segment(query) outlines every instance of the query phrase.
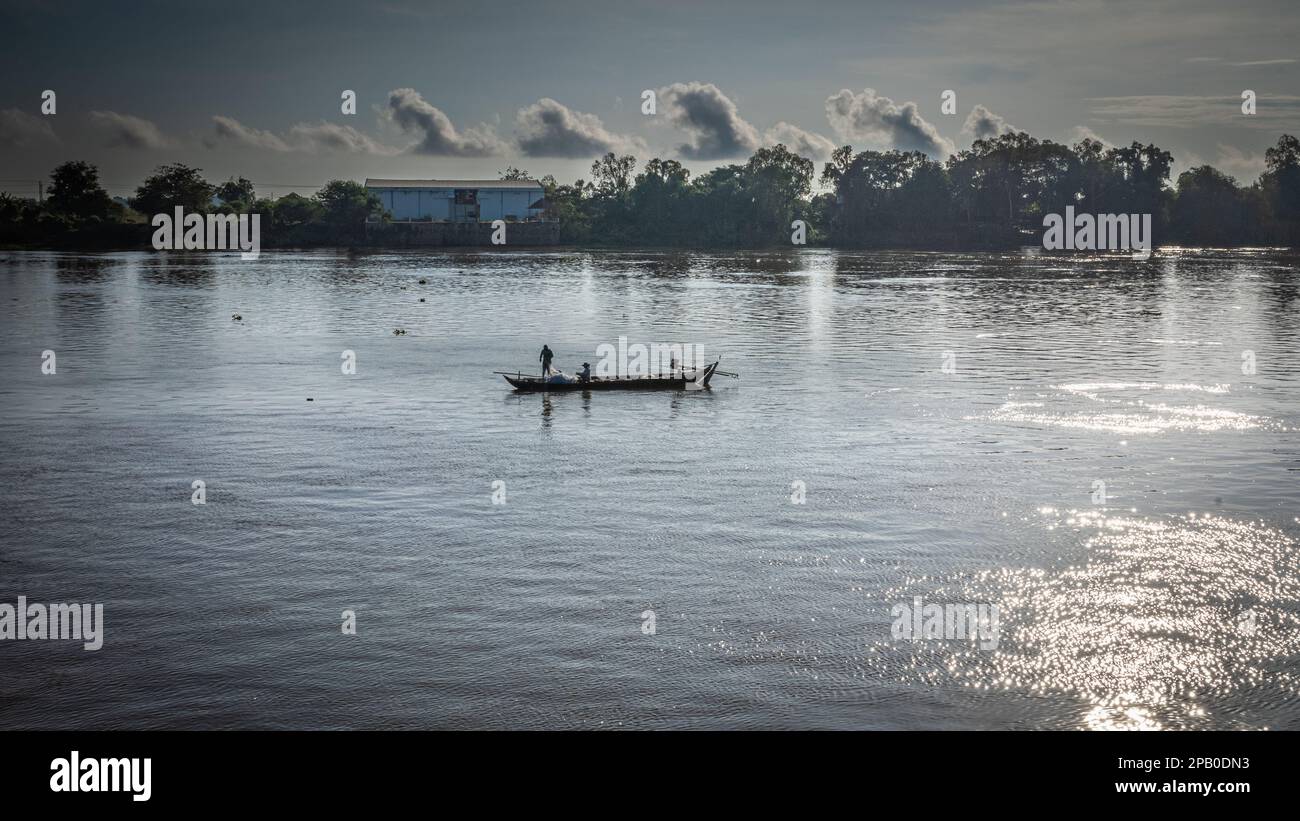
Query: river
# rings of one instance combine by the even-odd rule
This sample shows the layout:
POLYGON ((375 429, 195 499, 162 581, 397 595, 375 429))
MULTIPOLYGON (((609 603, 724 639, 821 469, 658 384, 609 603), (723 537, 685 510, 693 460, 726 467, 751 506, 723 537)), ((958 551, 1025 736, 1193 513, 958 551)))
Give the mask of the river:
POLYGON ((1 253, 0 601, 103 603, 104 646, 91 652, 75 641, 0 640, 0 728, 347 728, 1300 729, 1300 435, 1300 285, 1294 253, 1165 249, 1149 261, 1083 255, 793 252, 267 252, 256 260, 182 253, 1 253), (532 370, 544 342, 569 373, 623 335, 632 343, 694 343, 732 372, 705 391, 516 395, 494 370, 532 370), (957 638, 896 638, 899 611, 922 603, 997 606, 996 647, 957 638))

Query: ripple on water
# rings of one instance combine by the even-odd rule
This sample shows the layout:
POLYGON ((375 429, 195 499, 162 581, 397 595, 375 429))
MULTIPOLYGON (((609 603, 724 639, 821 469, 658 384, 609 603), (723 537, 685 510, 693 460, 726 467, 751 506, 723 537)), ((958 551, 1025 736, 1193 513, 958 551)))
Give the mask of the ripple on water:
POLYGON ((1230 394, 1230 386, 1222 384, 1204 385, 1188 383, 1125 382, 1083 382, 1049 386, 1047 392, 1036 392, 1032 400, 1010 399, 984 417, 991 422, 1096 431, 1133 435, 1179 432, 1209 433, 1263 429, 1280 432, 1288 429, 1275 419, 1202 403, 1190 404, 1183 398, 1189 394, 1218 397, 1230 394))
MULTIPOLYGON (((1155 518, 1098 511, 1042 511, 1048 526, 1070 528, 1082 535, 1091 554, 1082 564, 1054 570, 1005 567, 928 590, 929 601, 989 602, 999 607, 1000 643, 993 652, 970 648, 952 652, 952 642, 920 643, 914 668, 894 668, 906 680, 1044 695, 1069 695, 1084 702, 1078 725, 1091 729, 1196 729, 1228 725, 1264 728, 1239 706, 1247 694, 1251 709, 1279 709, 1300 696, 1300 678, 1284 664, 1300 650, 1300 578, 1296 539, 1271 526, 1208 514, 1155 518)), ((900 601, 916 593, 916 586, 890 591, 900 601)))

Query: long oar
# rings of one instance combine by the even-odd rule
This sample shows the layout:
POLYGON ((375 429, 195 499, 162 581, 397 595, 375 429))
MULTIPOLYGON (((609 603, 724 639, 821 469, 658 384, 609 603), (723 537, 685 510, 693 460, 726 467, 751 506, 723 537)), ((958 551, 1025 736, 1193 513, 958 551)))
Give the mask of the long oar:
MULTIPOLYGON (((718 370, 715 369, 713 372, 714 375, 720 375, 735 378, 739 378, 739 374, 735 373, 718 370)), ((705 369, 692 369, 698 373, 705 369)))

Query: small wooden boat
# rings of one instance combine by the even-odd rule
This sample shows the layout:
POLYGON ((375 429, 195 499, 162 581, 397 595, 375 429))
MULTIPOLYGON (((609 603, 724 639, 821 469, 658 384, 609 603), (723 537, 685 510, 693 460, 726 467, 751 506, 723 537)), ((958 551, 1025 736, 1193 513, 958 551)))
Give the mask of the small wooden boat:
POLYGON ((549 382, 538 376, 524 375, 520 373, 498 372, 518 392, 556 392, 612 390, 652 390, 657 389, 680 390, 707 388, 720 362, 715 362, 699 371, 692 370, 668 376, 657 376, 604 378, 594 377, 588 382, 549 382))

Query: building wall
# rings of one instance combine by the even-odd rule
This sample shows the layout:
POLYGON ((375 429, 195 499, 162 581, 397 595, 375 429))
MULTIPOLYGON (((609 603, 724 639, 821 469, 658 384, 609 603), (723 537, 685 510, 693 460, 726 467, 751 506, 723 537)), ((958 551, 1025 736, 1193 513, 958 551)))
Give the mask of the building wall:
MULTIPOLYGON (((377 195, 394 220, 424 220, 445 221, 453 219, 454 189, 449 188, 399 189, 374 188, 369 190, 377 195)), ((540 190, 478 189, 479 219, 485 221, 512 218, 521 220, 538 215, 538 211, 529 211, 528 206, 542 196, 540 190)))
POLYGON ((366 245, 380 247, 420 247, 437 246, 488 247, 506 250, 522 247, 551 246, 559 244, 559 223, 554 221, 541 222, 526 222, 507 225, 506 245, 494 247, 491 242, 493 231, 490 223, 414 222, 366 223, 366 245))
POLYGON ((488 221, 510 217, 522 220, 531 215, 527 207, 542 196, 541 192, 536 190, 515 191, 504 189, 482 189, 477 193, 480 206, 480 219, 488 221))

